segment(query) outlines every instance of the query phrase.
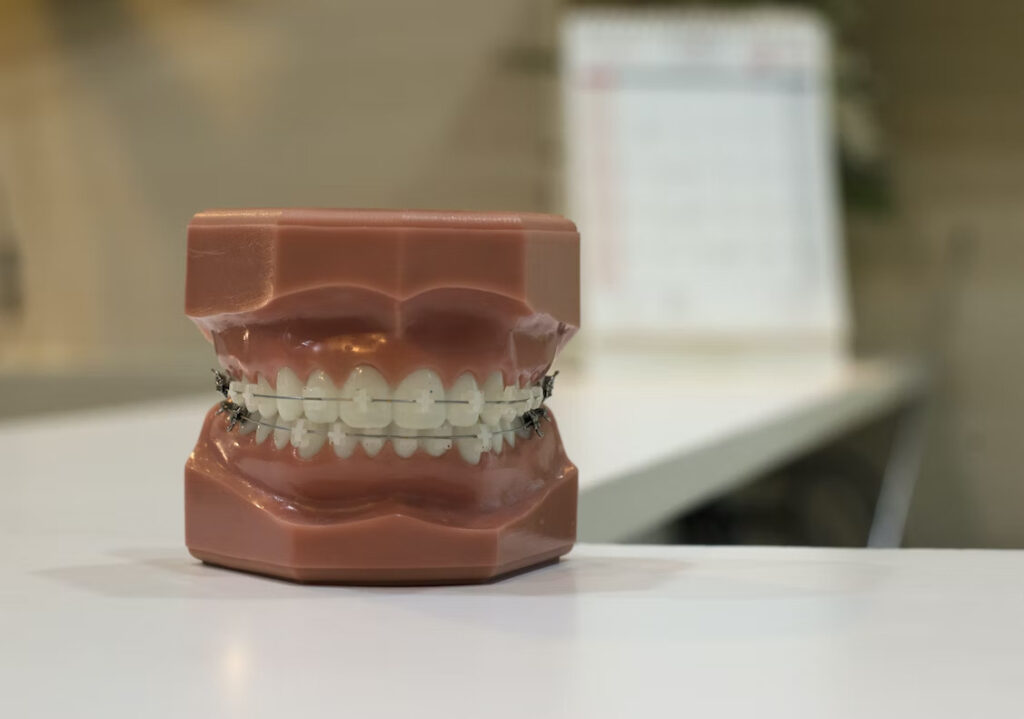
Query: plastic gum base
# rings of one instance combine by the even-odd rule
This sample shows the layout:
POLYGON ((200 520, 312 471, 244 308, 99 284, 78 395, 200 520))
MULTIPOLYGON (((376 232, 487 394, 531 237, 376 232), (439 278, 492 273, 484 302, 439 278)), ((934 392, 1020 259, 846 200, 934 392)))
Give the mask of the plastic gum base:
MULTIPOLYGON (((473 372, 478 382, 499 369, 507 384, 536 384, 579 324, 578 234, 571 222, 557 216, 462 212, 295 210, 212 210, 195 216, 189 228, 186 312, 213 343, 220 361, 235 377, 265 375, 273 382, 280 366, 291 367, 303 380, 314 368, 326 371, 338 386, 359 364, 376 367, 392 387, 416 368, 434 369, 447 387, 463 372, 473 372)), ((373 458, 357 447, 351 458, 339 459, 328 444, 310 460, 299 459, 292 447, 276 450, 271 439, 257 445, 252 434, 229 431, 211 408, 185 471, 186 544, 193 556, 210 563, 305 582, 408 584, 479 582, 554 560, 571 549, 576 531, 577 471, 564 453, 555 422, 543 424, 544 437, 521 438, 498 454, 486 451, 478 464, 469 464, 453 449, 437 458, 419 452, 408 458, 397 457, 389 443, 373 458)))

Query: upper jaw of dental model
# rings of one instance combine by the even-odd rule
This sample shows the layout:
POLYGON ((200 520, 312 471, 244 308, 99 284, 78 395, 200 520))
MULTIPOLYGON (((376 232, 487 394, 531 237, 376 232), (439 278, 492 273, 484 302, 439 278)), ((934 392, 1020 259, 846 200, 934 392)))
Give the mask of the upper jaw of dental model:
POLYGON ((216 388, 225 398, 217 414, 226 414, 228 431, 239 425, 243 434, 256 433, 256 443, 263 443, 272 433, 275 447, 295 446, 300 458, 310 459, 329 442, 338 457, 350 457, 358 443, 369 456, 375 456, 389 440, 398 456, 407 457, 420 450, 437 457, 455 446, 464 460, 476 464, 484 451, 501 452, 504 444, 515 445, 516 437, 524 438, 533 433, 543 437, 541 422, 549 417, 542 404, 551 394, 557 372, 531 387, 505 386, 500 372, 491 373, 480 388, 471 372, 463 373, 446 389, 434 371, 421 368, 410 373, 394 390, 372 366, 362 365, 354 369, 340 388, 321 370, 313 371, 304 385, 289 367, 280 369, 273 388, 262 374, 255 383, 231 379, 227 372, 214 370, 216 388))

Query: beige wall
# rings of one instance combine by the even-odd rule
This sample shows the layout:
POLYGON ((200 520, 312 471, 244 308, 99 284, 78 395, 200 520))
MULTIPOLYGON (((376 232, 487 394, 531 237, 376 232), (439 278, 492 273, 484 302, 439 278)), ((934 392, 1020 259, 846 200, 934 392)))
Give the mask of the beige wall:
POLYGON ((350 206, 428 206, 535 210, 551 205, 555 89, 550 52, 555 24, 553 3, 534 0, 449 1, 439 3, 305 2, 158 2, 52 3, 20 1, 0 10, 0 189, 6 192, 25 271, 25 322, 0 325, 0 361, 10 367, 64 366, 126 358, 137 362, 207 351, 182 315, 185 225, 193 212, 209 206, 293 205, 350 206))
POLYGON ((929 451, 910 520, 909 539, 913 544, 967 546, 1024 546, 1024 443, 1020 429, 1024 402, 1024 144, 1024 4, 999 0, 952 2, 931 0, 865 1, 862 31, 880 92, 880 110, 895 166, 896 215, 878 220, 854 218, 849 238, 861 347, 870 349, 904 346, 918 338, 917 312, 950 233, 962 229, 970 244, 960 263, 960 292, 942 347, 937 408, 929 451))

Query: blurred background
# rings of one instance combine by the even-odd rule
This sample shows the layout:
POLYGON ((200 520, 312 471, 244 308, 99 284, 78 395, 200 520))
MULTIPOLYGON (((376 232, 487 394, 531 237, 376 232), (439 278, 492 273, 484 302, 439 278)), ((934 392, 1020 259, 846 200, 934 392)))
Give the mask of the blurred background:
POLYGON ((608 4, 531 0, 410 2, 62 0, 7 0, 0 11, 0 397, 0 421, 207 391, 212 351, 183 314, 185 227, 193 213, 207 207, 263 206, 424 207, 559 212, 578 221, 584 241, 585 329, 567 362, 582 365, 614 352, 645 353, 684 372, 695 354, 734 358, 772 353, 774 367, 817 359, 841 364, 879 356, 914 363, 927 381, 903 402, 678 515, 655 533, 659 541, 863 544, 912 407, 911 451, 899 454, 917 478, 903 542, 911 546, 1024 547, 1024 446, 1019 439, 1024 351, 1024 97, 1018 76, 1024 49, 1024 5, 1000 0, 840 0, 766 5, 742 2, 608 4))

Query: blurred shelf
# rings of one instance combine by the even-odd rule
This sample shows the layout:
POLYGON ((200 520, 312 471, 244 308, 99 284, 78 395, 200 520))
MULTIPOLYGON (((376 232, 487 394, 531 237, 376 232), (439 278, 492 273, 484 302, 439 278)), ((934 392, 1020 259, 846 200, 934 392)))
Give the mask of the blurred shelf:
POLYGON ((898 410, 922 396, 926 386, 924 369, 914 362, 882 359, 858 361, 811 361, 775 356, 747 356, 741 361, 720 357, 641 363, 625 361, 591 372, 560 375, 551 404, 570 458, 579 466, 581 480, 579 534, 581 541, 622 541, 652 528, 775 467, 868 422, 898 410))

